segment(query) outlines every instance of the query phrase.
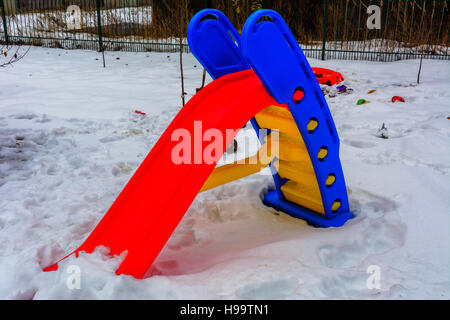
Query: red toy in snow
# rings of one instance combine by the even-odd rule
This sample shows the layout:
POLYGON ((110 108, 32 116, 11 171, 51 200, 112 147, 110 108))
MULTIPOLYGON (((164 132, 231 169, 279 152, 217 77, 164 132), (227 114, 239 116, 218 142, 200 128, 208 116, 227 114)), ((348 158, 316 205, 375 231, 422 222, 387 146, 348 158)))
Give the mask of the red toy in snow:
POLYGON ((323 68, 319 68, 313 67, 312 69, 320 85, 321 84, 326 84, 330 86, 337 84, 343 81, 344 79, 341 73, 328 69, 323 68))
POLYGON ((392 96, 392 103, 397 102, 395 101, 405 102, 405 101, 402 97, 398 96, 394 96, 393 98, 392 96))

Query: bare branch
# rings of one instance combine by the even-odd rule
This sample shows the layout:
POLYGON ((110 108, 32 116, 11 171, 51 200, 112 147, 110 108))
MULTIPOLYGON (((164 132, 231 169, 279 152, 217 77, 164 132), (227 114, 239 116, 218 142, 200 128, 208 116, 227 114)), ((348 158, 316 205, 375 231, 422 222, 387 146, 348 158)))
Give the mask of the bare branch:
POLYGON ((29 51, 31 47, 28 47, 25 51, 21 50, 23 48, 20 46, 11 46, 3 45, 0 49, 0 67, 5 67, 12 64, 17 62, 24 58, 25 56, 29 51))

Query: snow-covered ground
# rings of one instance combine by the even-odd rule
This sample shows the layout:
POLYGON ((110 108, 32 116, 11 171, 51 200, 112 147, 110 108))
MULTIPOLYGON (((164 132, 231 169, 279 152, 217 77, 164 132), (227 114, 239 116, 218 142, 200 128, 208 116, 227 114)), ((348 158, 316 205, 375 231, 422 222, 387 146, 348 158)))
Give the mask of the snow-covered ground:
MULTIPOLYGON (((102 68, 101 57, 97 52, 33 48, 24 59, 11 67, 0 69, 0 299, 226 299, 425 298, 450 299, 450 90, 450 62, 424 60, 420 85, 415 85, 419 60, 384 63, 356 61, 310 61, 313 66, 333 68, 344 75, 346 85, 355 91, 351 94, 338 94, 333 98, 327 97, 341 140, 341 159, 349 191, 350 205, 356 217, 340 228, 317 229, 263 205, 259 197, 272 182, 269 175, 255 175, 203 193, 198 196, 155 263, 158 275, 142 280, 113 274, 121 258, 108 258, 103 247, 93 254, 65 260, 56 272, 43 273, 40 269, 79 246, 99 221, 168 124, 180 109, 180 93, 178 55, 159 53, 106 53, 107 69, 102 68), (381 288, 369 289, 366 284, 371 264, 380 268, 381 288), (81 289, 69 289, 67 284, 72 264, 81 269, 81 289), (380 139, 378 131, 384 122, 388 139, 380 139), (403 96, 407 102, 390 102, 393 95, 403 96), (371 103, 357 106, 356 101, 362 97, 371 103), (134 109, 146 112, 146 116, 135 114, 134 109)), ((186 90, 191 96, 200 85, 202 69, 191 55, 185 55, 186 90)), ((253 150, 257 148, 257 140, 249 127, 237 136, 241 144, 250 136, 253 150)))

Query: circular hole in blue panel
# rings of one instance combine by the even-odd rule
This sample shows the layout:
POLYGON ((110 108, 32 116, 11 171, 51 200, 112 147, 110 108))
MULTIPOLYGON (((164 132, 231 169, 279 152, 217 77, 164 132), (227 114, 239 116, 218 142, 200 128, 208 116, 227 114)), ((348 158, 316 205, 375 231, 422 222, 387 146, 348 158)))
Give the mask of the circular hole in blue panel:
POLYGON ((305 95, 303 88, 299 87, 295 89, 293 95, 293 100, 295 104, 298 104, 304 99, 305 95))

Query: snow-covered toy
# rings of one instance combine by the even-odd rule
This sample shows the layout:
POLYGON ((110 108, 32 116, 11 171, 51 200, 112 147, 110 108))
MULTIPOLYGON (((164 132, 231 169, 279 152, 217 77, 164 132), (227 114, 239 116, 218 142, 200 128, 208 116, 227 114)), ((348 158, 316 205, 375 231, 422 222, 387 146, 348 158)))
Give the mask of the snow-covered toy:
MULTIPOLYGON (((142 278, 146 273, 183 217, 198 193, 257 172, 268 166, 272 169, 275 188, 264 195, 263 203, 319 227, 341 226, 354 215, 350 212, 346 186, 339 156, 339 137, 326 101, 310 66, 295 38, 281 16, 273 10, 259 10, 250 16, 242 29, 242 38, 224 14, 217 10, 207 9, 197 13, 189 24, 187 37, 191 51, 215 80, 206 86, 188 101, 162 135, 108 211, 87 239, 74 253, 77 257, 80 250, 90 253, 100 245, 109 247, 111 256, 127 253, 116 273, 142 278), (242 161, 214 168, 238 132, 250 119, 262 145, 256 155, 242 161), (268 135, 262 133, 261 129, 269 129, 268 135)), ((45 269, 50 270, 58 269, 56 264, 45 269)))
POLYGON ((395 96, 393 97, 392 98, 392 103, 395 103, 396 101, 405 102, 404 98, 403 98, 399 96, 395 96))
POLYGON ((331 86, 337 84, 338 84, 343 81, 344 81, 344 79, 341 73, 329 69, 313 67, 312 69, 314 73, 315 76, 320 84, 328 84, 326 85, 331 86))
POLYGON ((356 104, 359 105, 361 105, 366 104, 371 102, 364 99, 359 99, 356 104))

